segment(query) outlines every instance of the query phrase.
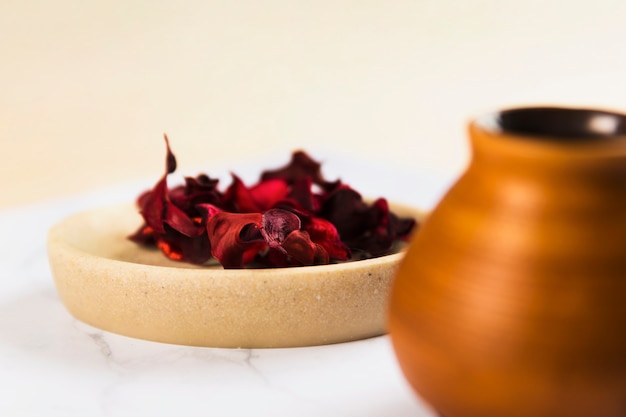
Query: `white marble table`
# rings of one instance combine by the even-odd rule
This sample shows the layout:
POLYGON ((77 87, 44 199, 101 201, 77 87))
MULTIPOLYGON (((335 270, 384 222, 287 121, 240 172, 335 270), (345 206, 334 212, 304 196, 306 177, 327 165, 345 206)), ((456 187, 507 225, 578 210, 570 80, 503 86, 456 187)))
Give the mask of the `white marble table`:
MULTIPOLYGON (((220 349, 188 347, 148 342, 107 333, 77 321, 67 312, 57 296, 47 262, 45 236, 50 225, 72 212, 106 203, 132 199, 145 184, 126 184, 119 187, 76 196, 72 198, 0 211, 0 400, 0 416, 137 416, 141 415, 212 416, 396 416, 430 417, 432 413, 412 392, 399 370, 387 336, 349 343, 317 347, 289 349, 220 349)), ((434 203, 449 182, 439 177, 412 174, 403 181, 391 186, 379 181, 380 171, 354 166, 350 172, 359 171, 367 192, 426 207, 434 203)))

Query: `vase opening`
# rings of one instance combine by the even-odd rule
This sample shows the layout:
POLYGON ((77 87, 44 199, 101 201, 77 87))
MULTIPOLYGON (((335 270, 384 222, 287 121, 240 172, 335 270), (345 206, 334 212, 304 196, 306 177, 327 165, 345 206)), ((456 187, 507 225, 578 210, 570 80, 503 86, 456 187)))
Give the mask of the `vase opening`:
POLYGON ((538 107, 536 108, 522 108, 506 110, 488 116, 478 122, 484 129, 497 131, 507 134, 521 135, 529 137, 540 137, 547 139, 561 141, 570 141, 589 140, 626 135, 626 115, 599 110, 551 107, 538 107))

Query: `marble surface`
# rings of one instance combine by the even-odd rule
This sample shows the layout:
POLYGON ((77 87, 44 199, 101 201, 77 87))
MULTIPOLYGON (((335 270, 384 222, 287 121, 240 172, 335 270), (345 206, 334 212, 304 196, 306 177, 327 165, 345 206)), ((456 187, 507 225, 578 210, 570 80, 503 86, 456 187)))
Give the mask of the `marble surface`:
MULTIPOLYGON (((132 199, 146 184, 132 183, 52 201, 0 210, 0 314, 0 416, 135 416, 139 415, 292 416, 397 416, 432 417, 428 407, 413 394, 398 368, 387 336, 349 343, 307 348, 262 350, 197 348, 147 342, 104 332, 80 322, 69 315, 57 296, 47 262, 45 237, 49 226, 70 213, 95 206, 132 199)), ((383 182, 379 170, 371 170, 365 165, 351 165, 341 162, 339 165, 368 185, 363 191, 427 208, 436 202, 450 180, 426 173, 405 177, 403 181, 383 182)), ((395 172, 390 178, 402 177, 402 173, 395 172)))

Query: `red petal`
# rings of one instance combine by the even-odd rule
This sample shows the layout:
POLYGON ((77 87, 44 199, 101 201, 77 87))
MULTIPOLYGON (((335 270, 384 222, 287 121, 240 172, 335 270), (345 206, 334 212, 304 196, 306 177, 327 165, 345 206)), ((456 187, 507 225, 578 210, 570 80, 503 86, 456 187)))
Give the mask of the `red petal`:
POLYGON ((365 252, 366 256, 379 256, 389 251, 396 240, 406 237, 411 232, 416 222, 412 219, 399 219, 390 211, 386 199, 378 199, 370 206, 365 203, 359 193, 349 188, 344 187, 332 193, 324 203, 321 215, 333 223, 337 228, 343 242, 352 249, 365 252))
POLYGON ((222 205, 222 195, 217 189, 218 180, 209 178, 208 176, 201 174, 195 178, 191 177, 185 177, 185 186, 179 186, 169 191, 169 195, 170 201, 190 215, 194 212, 198 204, 207 204, 222 205))
POLYGON ((171 151, 167 135, 164 136, 166 147, 166 171, 162 178, 157 183, 153 189, 139 197, 138 202, 140 212, 148 226, 152 227, 156 233, 164 233, 164 229, 163 222, 165 214, 165 207, 167 199, 167 175, 175 171, 177 163, 175 157, 171 151))
POLYGON ((280 201, 286 197, 289 191, 289 187, 287 183, 284 179, 269 179, 258 183, 251 188, 250 189, 250 194, 260 211, 265 211, 271 209, 280 201))
POLYGON ((205 228, 203 226, 196 223, 182 210, 171 203, 166 205, 166 213, 164 222, 177 231, 188 237, 195 237, 199 236, 205 232, 205 228))
POLYGON ((292 232, 300 229, 301 223, 299 218, 294 214, 288 211, 280 209, 272 209, 263 214, 262 219, 261 233, 267 244, 272 248, 276 248, 282 251, 285 251, 281 247, 286 239, 292 232))
POLYGON ((146 245, 149 244, 154 244, 154 229, 149 226, 144 224, 133 234, 128 237, 131 240, 137 243, 146 245))
POLYGON ((172 152, 169 144, 169 140, 166 134, 164 134, 164 138, 166 145, 166 174, 172 173, 176 170, 177 166, 176 158, 172 152))
POLYGON ((164 233, 163 219, 165 208, 165 204, 167 189, 166 177, 164 176, 155 186, 152 190, 142 195, 138 201, 140 212, 147 225, 153 228, 156 233, 164 233))
POLYGON ((203 234, 197 237, 190 237, 186 236, 166 225, 166 233, 158 236, 155 238, 157 246, 168 258, 175 260, 179 260, 201 265, 208 261, 211 257, 211 244, 206 234, 203 234))
POLYGON ((233 181, 224 194, 223 200, 223 204, 226 209, 232 212, 243 213, 252 213, 261 211, 261 209, 255 200, 252 194, 238 176, 232 174, 233 181))
POLYGON ((358 192, 349 188, 341 188, 330 195, 328 199, 325 201, 320 215, 334 224, 343 240, 349 240, 362 234, 372 226, 371 217, 371 211, 358 192))
POLYGON ((292 188, 289 194, 289 199, 296 201, 299 208, 306 210, 311 213, 319 210, 320 206, 319 196, 317 196, 313 193, 312 186, 312 179, 308 176, 307 178, 296 180, 293 183, 292 188))
POLYGON ((224 194, 223 201, 224 206, 233 212, 262 212, 272 208, 277 203, 286 197, 289 190, 289 187, 286 181, 282 179, 271 179, 266 181, 262 181, 249 188, 243 182, 239 177, 233 174, 233 181, 224 194))
POLYGON ((286 238, 282 244, 283 249, 288 256, 303 265, 310 265, 314 264, 316 254, 318 251, 317 245, 312 242, 307 232, 297 230, 293 230, 286 238))
POLYGON ((310 218, 304 229, 309 233, 311 240, 322 247, 327 254, 327 257, 332 260, 344 261, 349 259, 351 255, 350 249, 342 242, 336 228, 331 222, 321 218, 310 218))
POLYGON ((300 230, 301 222, 298 216, 288 211, 279 209, 274 209, 264 213, 261 233, 270 248, 282 253, 287 256, 284 260, 275 254, 272 258, 276 266, 287 264, 311 265, 317 262, 328 263, 329 259, 329 255, 323 246, 312 241, 310 236, 307 231, 300 230))
POLYGON ((199 204, 195 207, 202 213, 203 213, 205 220, 207 220, 214 215, 223 211, 218 207, 212 204, 199 204))
POLYGON ((209 239, 212 243, 212 255, 226 268, 241 268, 252 259, 252 254, 264 249, 267 246, 263 240, 250 240, 250 226, 260 229, 262 223, 263 217, 260 213, 235 213, 221 212, 215 214, 207 220, 207 234, 209 239), (245 239, 242 239, 242 234, 245 239))
POLYGON ((303 151, 297 151, 292 154, 291 161, 285 167, 274 170, 269 170, 262 172, 261 177, 262 181, 275 178, 280 178, 286 180, 289 184, 309 178, 316 184, 328 191, 339 185, 341 181, 330 182, 325 180, 321 172, 321 164, 316 161, 303 151))
POLYGON ((306 232, 300 231, 295 231, 287 238, 285 251, 271 248, 265 256, 259 259, 260 263, 266 266, 273 267, 283 267, 309 265, 329 264, 329 259, 328 254, 321 246, 311 242, 306 236, 306 232))

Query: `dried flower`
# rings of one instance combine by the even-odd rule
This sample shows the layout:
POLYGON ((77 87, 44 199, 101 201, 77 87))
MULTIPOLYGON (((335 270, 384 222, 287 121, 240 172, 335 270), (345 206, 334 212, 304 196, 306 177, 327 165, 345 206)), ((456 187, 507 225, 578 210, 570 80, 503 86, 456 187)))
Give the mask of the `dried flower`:
POLYGON ((202 265, 214 257, 226 268, 303 266, 323 264, 385 255, 397 240, 406 240, 416 225, 415 219, 398 217, 390 211, 386 200, 381 198, 370 204, 366 203, 360 194, 339 180, 327 181, 321 173, 321 165, 303 151, 294 151, 290 162, 280 169, 264 171, 257 183, 249 187, 236 175, 232 174, 232 182, 223 193, 218 188, 219 181, 204 174, 185 178, 185 184, 168 189, 167 176, 176 170, 176 160, 166 135, 166 172, 153 188, 140 195, 137 202, 144 224, 129 238, 139 244, 157 246, 168 258, 202 265))

